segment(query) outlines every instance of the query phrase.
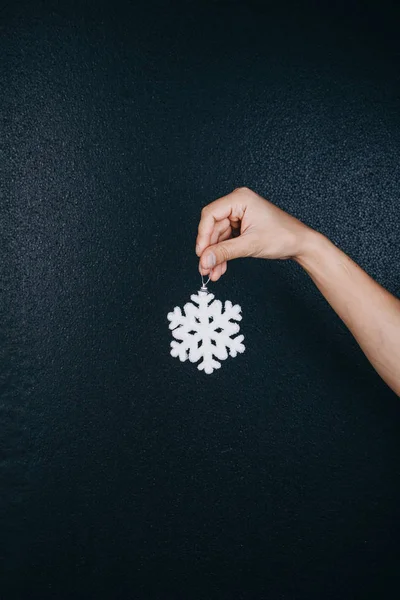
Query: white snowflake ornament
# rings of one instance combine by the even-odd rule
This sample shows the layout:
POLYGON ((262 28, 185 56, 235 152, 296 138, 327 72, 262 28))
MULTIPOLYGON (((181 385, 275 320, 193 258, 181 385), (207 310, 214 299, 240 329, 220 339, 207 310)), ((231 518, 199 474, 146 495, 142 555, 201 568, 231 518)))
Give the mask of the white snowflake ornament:
POLYGON ((231 336, 239 332, 240 326, 234 322, 242 320, 241 307, 237 304, 233 306, 230 300, 225 301, 224 313, 222 309, 222 302, 218 300, 211 301, 215 298, 214 294, 210 293, 204 283, 198 293, 190 296, 192 302, 185 303, 183 315, 180 307, 175 307, 173 311, 168 313, 169 327, 175 340, 171 342, 171 356, 179 358, 182 363, 188 359, 195 364, 200 358, 204 359, 197 366, 198 370, 203 370, 207 374, 211 374, 215 369, 219 369, 222 365, 213 356, 222 361, 228 358, 228 348, 230 357, 236 357, 238 352, 243 353, 245 349, 243 342, 244 336, 240 335, 233 338, 231 336))

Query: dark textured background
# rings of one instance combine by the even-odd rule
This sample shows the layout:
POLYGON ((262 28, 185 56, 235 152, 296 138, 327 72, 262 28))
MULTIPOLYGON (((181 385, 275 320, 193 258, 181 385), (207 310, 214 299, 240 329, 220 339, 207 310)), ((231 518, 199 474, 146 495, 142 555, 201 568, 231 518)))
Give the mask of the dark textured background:
POLYGON ((140 2, 16 1, 0 6, 1 148, 1 463, 1 561, 0 594, 2 599, 287 599, 373 599, 399 595, 398 541, 400 532, 399 401, 372 369, 353 338, 297 263, 249 259, 232 261, 224 278, 208 287, 218 297, 242 305, 246 351, 209 376, 171 356, 167 312, 185 303, 201 284, 194 247, 201 207, 238 186, 245 184, 327 235, 393 294, 400 295, 399 198, 400 175, 399 64, 396 17, 390 5, 348 2, 322 9, 320 1, 292 7, 252 1, 140 2))

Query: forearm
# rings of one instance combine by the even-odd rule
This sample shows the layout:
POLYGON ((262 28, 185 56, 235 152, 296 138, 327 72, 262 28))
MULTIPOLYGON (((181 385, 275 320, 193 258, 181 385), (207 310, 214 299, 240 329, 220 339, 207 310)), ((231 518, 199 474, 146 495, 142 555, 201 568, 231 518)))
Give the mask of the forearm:
POLYGON ((329 303, 351 332, 375 369, 396 394, 400 396, 400 300, 396 298, 375 281, 341 250, 321 234, 312 231, 301 254, 294 258, 306 271, 329 303))

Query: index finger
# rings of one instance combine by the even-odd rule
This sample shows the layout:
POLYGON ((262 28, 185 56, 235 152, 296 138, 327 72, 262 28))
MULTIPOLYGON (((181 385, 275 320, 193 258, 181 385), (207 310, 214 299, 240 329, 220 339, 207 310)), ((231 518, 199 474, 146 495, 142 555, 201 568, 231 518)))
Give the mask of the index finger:
POLYGON ((210 245, 211 237, 216 223, 230 217, 232 212, 232 206, 231 193, 212 202, 204 207, 201 212, 201 218, 198 227, 198 234, 196 240, 196 253, 199 257, 205 248, 210 245))

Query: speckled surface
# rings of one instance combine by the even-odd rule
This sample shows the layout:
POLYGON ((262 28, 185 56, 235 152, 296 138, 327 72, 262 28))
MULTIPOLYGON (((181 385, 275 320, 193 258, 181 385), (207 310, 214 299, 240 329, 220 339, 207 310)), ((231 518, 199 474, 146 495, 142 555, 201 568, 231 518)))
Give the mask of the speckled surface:
POLYGON ((209 376, 171 357, 167 313, 188 300, 201 284, 194 247, 201 208, 210 201, 244 184, 324 233, 391 292, 400 295, 399 204, 400 175, 399 58, 393 15, 384 7, 357 12, 354 2, 324 12, 309 2, 304 9, 274 8, 260 2, 79 2, 12 2, 0 8, 1 152, 1 412, 1 551, 5 568, 0 585, 1 599, 89 599, 180 600, 243 599, 344 600, 384 598, 399 585, 397 542, 399 535, 399 400, 378 377, 347 330, 297 264, 247 259, 232 261, 225 276, 209 288, 219 299, 241 304, 246 351, 209 376))

